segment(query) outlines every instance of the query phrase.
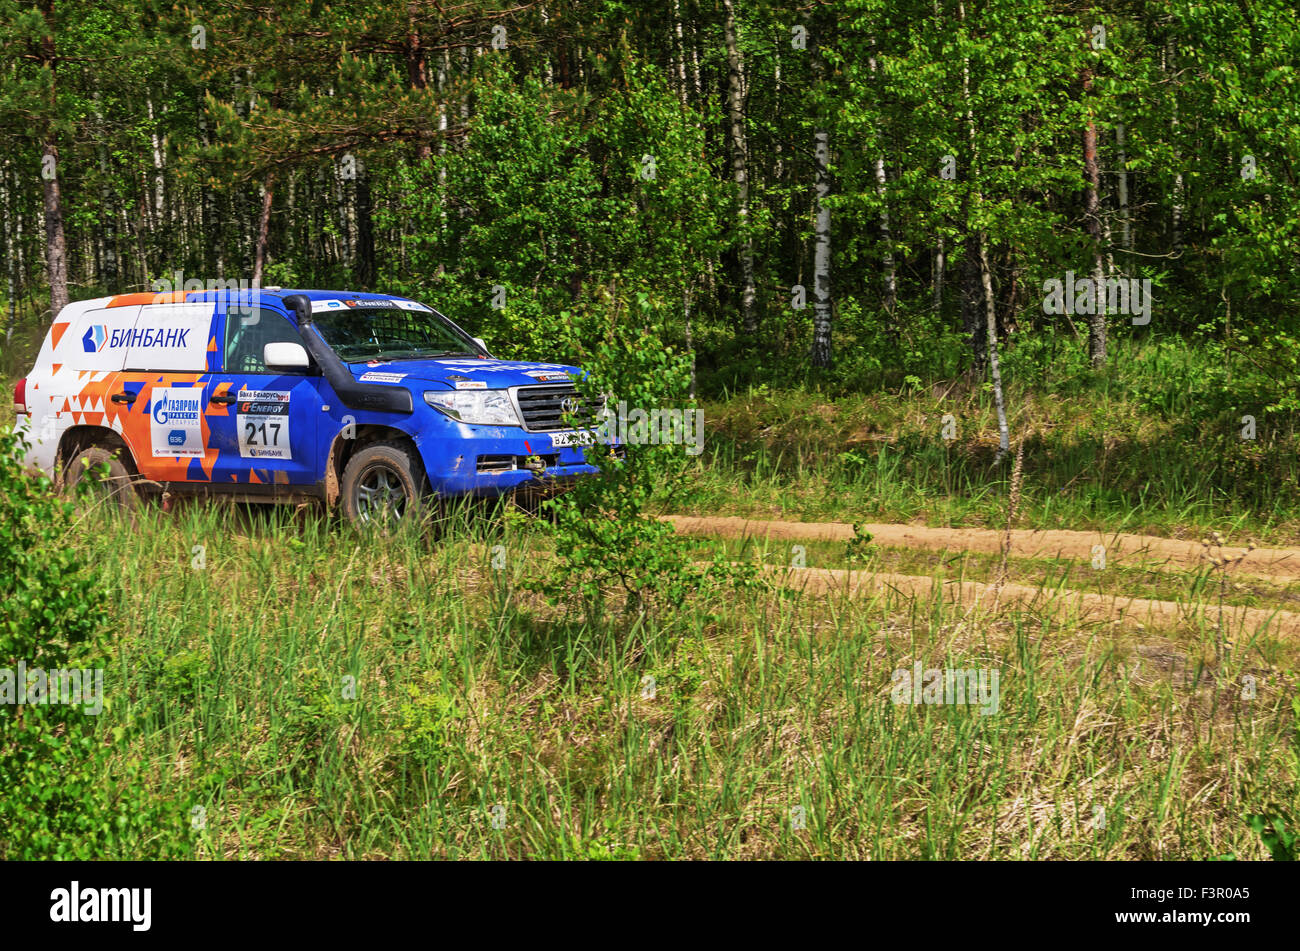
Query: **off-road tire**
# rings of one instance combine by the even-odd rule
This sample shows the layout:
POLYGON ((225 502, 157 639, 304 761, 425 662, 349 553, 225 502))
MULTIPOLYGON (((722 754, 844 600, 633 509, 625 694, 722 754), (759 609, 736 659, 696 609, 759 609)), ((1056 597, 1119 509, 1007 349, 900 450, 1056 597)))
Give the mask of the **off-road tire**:
POLYGON ((381 521, 397 521, 416 518, 425 497, 425 473, 419 460, 408 447, 392 442, 378 442, 363 447, 352 456, 345 467, 340 487, 340 499, 345 517, 356 526, 369 526, 381 521), (386 520, 378 517, 385 511, 389 512, 386 520))

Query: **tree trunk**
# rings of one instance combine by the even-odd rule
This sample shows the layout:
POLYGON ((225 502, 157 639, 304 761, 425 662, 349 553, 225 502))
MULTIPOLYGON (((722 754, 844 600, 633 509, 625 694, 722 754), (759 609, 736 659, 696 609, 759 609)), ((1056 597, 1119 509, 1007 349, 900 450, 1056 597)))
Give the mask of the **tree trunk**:
POLYGON ((933 308, 936 316, 941 314, 946 261, 944 236, 940 233, 937 238, 933 272, 933 308))
POLYGON ((358 160, 356 181, 357 257, 356 271, 358 280, 362 289, 372 290, 377 280, 372 214, 372 200, 368 169, 358 160))
POLYGON ((154 171, 153 188, 153 203, 156 231, 154 237, 164 249, 169 246, 163 231, 167 225, 165 193, 164 160, 161 138, 158 133, 152 98, 146 97, 147 114, 149 119, 152 163, 154 171))
POLYGON ((753 247, 750 225, 749 191, 743 91, 743 63, 738 49, 733 0, 722 0, 725 12, 724 32, 728 69, 728 101, 729 127, 733 159, 733 173, 738 195, 737 226, 740 239, 740 260, 742 275, 741 310, 743 332, 751 337, 757 332, 757 318, 754 305, 756 296, 753 247))
MULTIPOLYGON (((1095 122, 1090 115, 1083 131, 1083 157, 1085 182, 1084 201, 1084 226, 1092 242, 1094 291, 1104 287, 1104 256, 1099 204, 1100 170, 1098 157, 1097 130, 1095 122)), ((1093 306, 1093 313, 1087 315, 1089 356, 1093 368, 1101 368, 1106 364, 1107 334, 1105 306, 1093 306)), ((1083 76, 1083 91, 1085 99, 1089 96, 1094 81, 1091 69, 1085 69, 1083 76)))
POLYGON ((59 178, 59 151, 52 124, 58 111, 57 82, 57 50, 54 37, 54 0, 42 0, 40 10, 44 20, 45 30, 40 45, 40 65, 50 71, 51 77, 47 107, 49 111, 43 145, 43 205, 46 235, 46 256, 50 295, 51 318, 56 317, 69 302, 66 237, 64 229, 62 199, 59 178))
POLYGON ((265 185, 255 247, 255 255, 252 279, 253 287, 260 288, 266 259, 271 209, 272 205, 274 184, 273 180, 268 180, 265 185))
MULTIPOLYGON (((406 61, 409 85, 413 90, 422 91, 428 87, 428 69, 426 56, 422 43, 422 39, 418 28, 414 22, 418 8, 416 3, 408 3, 408 33, 406 41, 406 61)), ((414 148, 417 161, 427 161, 431 155, 431 145, 426 141, 419 141, 414 148)))
POLYGON ((51 319, 56 318, 69 301, 66 240, 63 221, 62 200, 58 176, 58 147, 50 137, 45 143, 45 158, 52 169, 43 180, 43 208, 45 221, 48 277, 50 286, 50 299, 51 319))
POLYGON ((1001 462, 1009 449, 1009 436, 1000 370, 995 299, 994 297, 988 260, 986 235, 981 231, 977 237, 978 246, 979 272, 985 300, 985 323, 989 369, 994 395, 999 431, 999 450, 995 462, 1001 462))
POLYGON ((961 315, 963 331, 969 338, 972 356, 972 364, 969 372, 972 379, 982 378, 987 365, 988 353, 985 321, 980 310, 982 295, 978 258, 978 243, 974 236, 969 234, 965 237, 961 269, 962 288, 961 301, 961 315))
POLYGON ((1127 251, 1132 252, 1132 239, 1129 206, 1125 129, 1123 123, 1116 126, 1118 190, 1118 195, 1121 229, 1121 245, 1127 251))
POLYGON ((675 61, 675 70, 679 101, 684 113, 688 108, 688 96, 687 87, 688 83, 686 62, 687 54, 680 5, 680 0, 672 0, 672 16, 674 32, 674 42, 673 57, 675 61))
MULTIPOLYGON (((972 354, 971 378, 982 378, 988 359, 987 337, 978 308, 981 294, 979 267, 979 243, 971 229, 971 197, 968 193, 963 203, 964 235, 961 311, 964 331, 969 335, 972 354)), ((963 57, 962 74, 962 95, 970 160, 969 172, 972 183, 978 181, 978 147, 970 93, 970 57, 963 57)), ((965 24, 965 5, 959 1, 958 6, 959 22, 965 24)))
MULTIPOLYGON (((1179 158, 1179 124, 1177 90, 1176 84, 1170 92, 1172 106, 1170 136, 1174 166, 1176 170, 1173 185, 1171 216, 1171 250, 1176 257, 1182 250, 1182 234, 1184 179, 1179 158)), ((1169 39, 1162 54, 1162 65, 1166 74, 1176 71, 1174 62, 1173 41, 1169 39)))
POLYGON ((15 226, 15 211, 13 206, 15 191, 11 185, 9 163, 6 159, 0 179, 0 186, 3 190, 4 234, 4 243, 7 287, 6 302, 8 312, 5 335, 6 352, 11 341, 16 324, 17 268, 17 257, 14 240, 21 240, 21 229, 15 226))
POLYGON ((117 231, 116 204, 113 198, 112 180, 107 146, 108 134, 101 108, 101 98, 97 90, 94 97, 96 122, 99 130, 100 139, 96 147, 101 178, 100 193, 100 224, 103 246, 98 282, 110 293, 116 292, 119 285, 117 254, 117 231))
POLYGON ((689 399, 694 400, 696 395, 696 363, 693 336, 692 313, 693 291, 693 279, 689 276, 684 276, 683 295, 683 305, 685 325, 685 337, 686 347, 690 357, 689 399))
MULTIPOLYGON (((895 262, 892 250, 892 237, 887 199, 887 180, 882 141, 874 165, 874 172, 877 196, 880 203, 880 223, 881 235, 884 246, 883 267, 884 298, 883 305, 887 315, 890 335, 897 340, 898 330, 894 320, 897 307, 897 286, 895 262)), ((874 53, 868 56, 869 70, 874 79, 877 73, 877 63, 874 53)))

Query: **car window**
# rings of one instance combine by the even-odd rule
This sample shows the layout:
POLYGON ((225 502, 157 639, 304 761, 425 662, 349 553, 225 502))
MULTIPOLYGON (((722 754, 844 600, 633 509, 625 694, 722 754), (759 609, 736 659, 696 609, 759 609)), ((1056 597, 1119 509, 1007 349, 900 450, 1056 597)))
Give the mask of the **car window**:
POLYGON ((263 374, 268 372, 263 359, 263 348, 269 342, 292 342, 301 344, 302 340, 297 329, 283 316, 264 307, 230 307, 226 316, 225 371, 231 373, 263 374))
POLYGON ((460 355, 476 358, 482 354, 470 338, 440 315, 430 311, 417 311, 387 306, 366 306, 362 304, 353 309, 326 311, 313 315, 313 324, 332 349, 347 363, 381 359, 409 359, 460 355))

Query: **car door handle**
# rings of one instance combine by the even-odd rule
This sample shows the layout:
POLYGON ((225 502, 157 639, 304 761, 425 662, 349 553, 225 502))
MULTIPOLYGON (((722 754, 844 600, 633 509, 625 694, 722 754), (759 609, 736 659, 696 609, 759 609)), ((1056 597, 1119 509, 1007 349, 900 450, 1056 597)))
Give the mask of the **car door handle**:
POLYGON ((111 402, 118 403, 132 404, 137 398, 137 394, 127 391, 116 393, 111 396, 111 402))
POLYGON ((215 394, 209 397, 209 402, 217 404, 228 405, 238 402, 238 397, 230 394, 215 394))

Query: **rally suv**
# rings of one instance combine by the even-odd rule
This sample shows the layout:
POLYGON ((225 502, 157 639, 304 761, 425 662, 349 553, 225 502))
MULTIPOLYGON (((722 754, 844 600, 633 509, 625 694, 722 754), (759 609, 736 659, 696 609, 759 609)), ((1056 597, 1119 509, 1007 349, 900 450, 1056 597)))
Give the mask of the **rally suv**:
POLYGON ((55 319, 32 370, 14 389, 19 428, 30 445, 27 462, 60 482, 97 478, 106 495, 129 508, 143 493, 202 494, 268 502, 320 499, 358 522, 411 514, 427 497, 490 496, 520 491, 549 494, 599 470, 587 461, 586 449, 598 441, 590 425, 599 407, 580 396, 574 384, 581 371, 571 365, 498 360, 452 321, 423 303, 390 294, 274 289, 121 295, 69 304, 55 319))

